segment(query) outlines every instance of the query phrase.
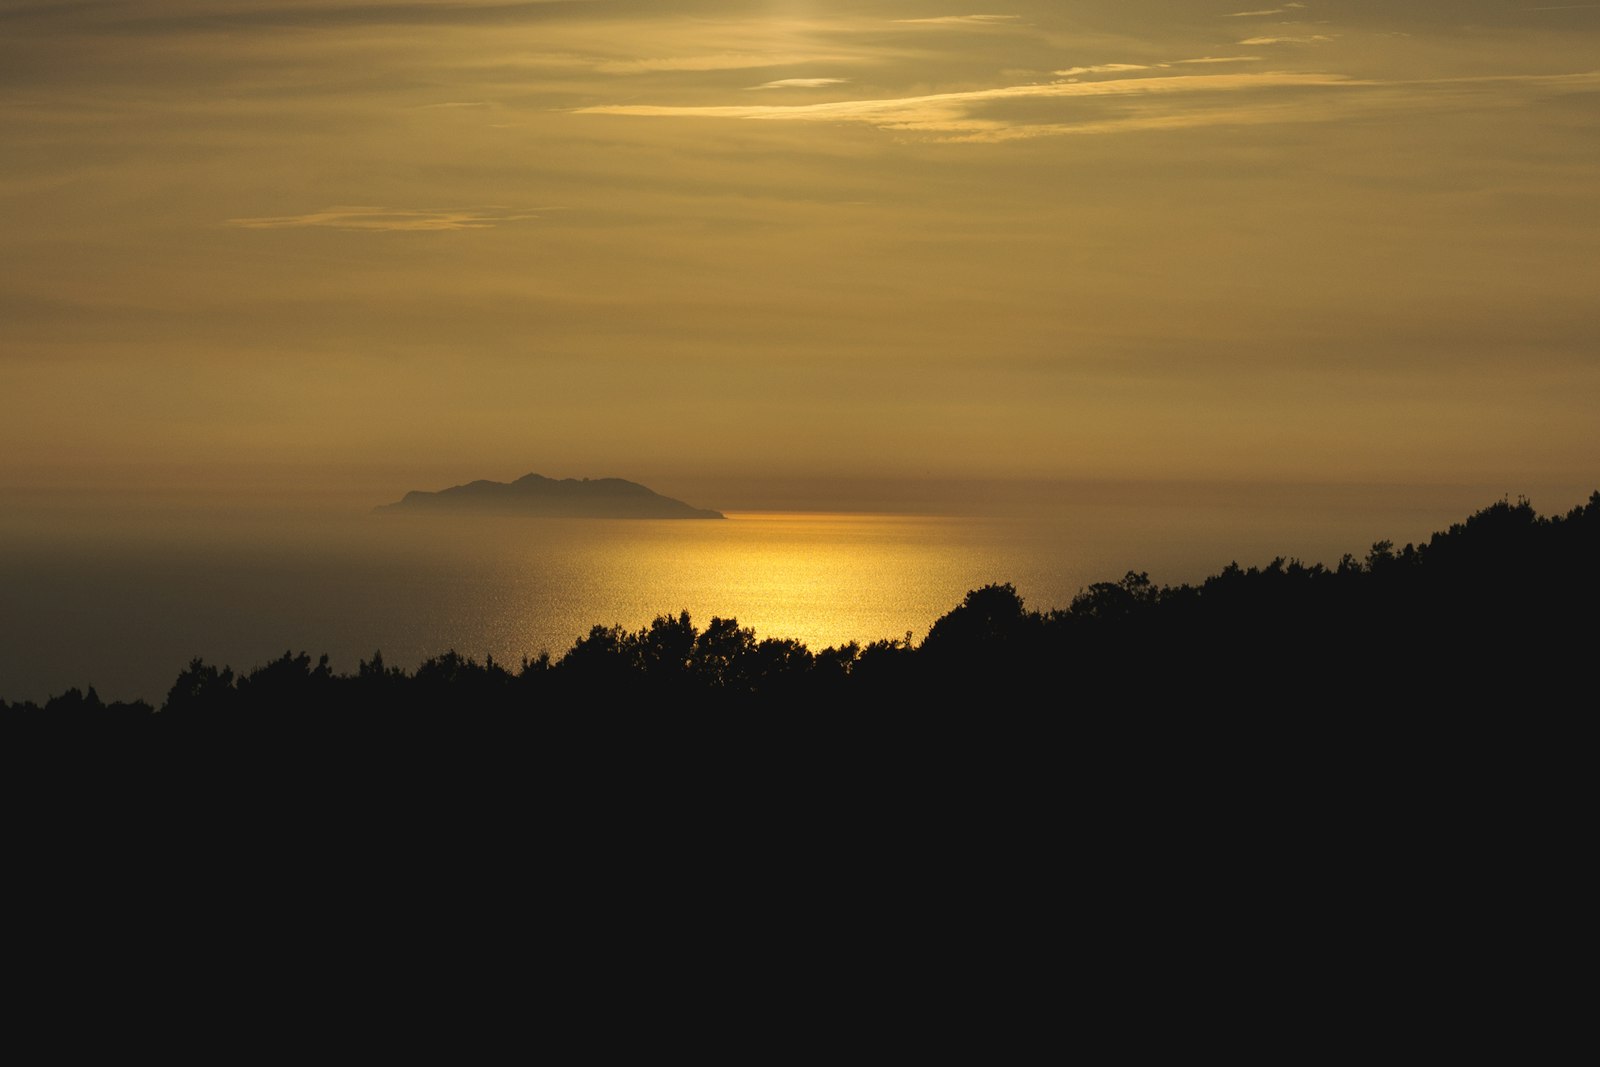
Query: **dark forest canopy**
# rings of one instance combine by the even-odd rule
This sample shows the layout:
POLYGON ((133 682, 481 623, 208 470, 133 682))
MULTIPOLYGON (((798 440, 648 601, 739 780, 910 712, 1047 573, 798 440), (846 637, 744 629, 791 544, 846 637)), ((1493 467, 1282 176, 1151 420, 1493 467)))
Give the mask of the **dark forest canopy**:
POLYGON ((1234 564, 1196 585, 1156 586, 1142 572, 1091 585, 1064 608, 1030 610, 1009 582, 972 590, 917 643, 912 636, 813 650, 792 639, 759 636, 733 619, 713 618, 702 628, 685 613, 663 615, 639 630, 597 625, 558 659, 545 654, 514 666, 449 652, 408 671, 374 655, 349 676, 300 652, 241 673, 195 660, 180 673, 158 708, 143 701, 105 705, 94 692, 72 689, 44 704, 0 705, 6 723, 162 725, 314 724, 319 730, 556 711, 738 706, 790 706, 829 711, 843 706, 975 711, 1030 708, 1079 712, 1142 702, 1172 708, 1431 706, 1450 701, 1519 700, 1526 694, 1588 685, 1600 592, 1600 496, 1560 517, 1540 518, 1526 501, 1495 503, 1419 545, 1375 544, 1363 560, 1348 555, 1332 566, 1279 558, 1247 569, 1234 564))

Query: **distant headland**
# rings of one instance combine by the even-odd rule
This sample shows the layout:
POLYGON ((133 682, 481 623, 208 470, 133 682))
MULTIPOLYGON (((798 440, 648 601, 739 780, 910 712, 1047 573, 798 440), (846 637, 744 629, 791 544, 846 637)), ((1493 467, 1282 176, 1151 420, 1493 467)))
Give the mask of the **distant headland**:
POLYGON ((378 513, 488 514, 544 517, 694 519, 722 519, 726 516, 714 510, 696 508, 680 500, 665 497, 640 484, 616 478, 551 479, 532 472, 510 483, 480 480, 434 492, 410 491, 400 501, 374 509, 378 513))

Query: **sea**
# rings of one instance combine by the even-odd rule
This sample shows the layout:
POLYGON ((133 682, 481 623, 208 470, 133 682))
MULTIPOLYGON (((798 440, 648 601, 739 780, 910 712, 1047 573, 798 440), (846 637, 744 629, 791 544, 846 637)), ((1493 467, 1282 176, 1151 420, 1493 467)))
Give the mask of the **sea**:
MULTIPOLYGON (((885 639, 917 641, 969 591, 991 583, 1012 583, 1031 609, 1065 608, 1089 586, 1139 571, 1158 584, 1196 583, 1231 563, 1257 567, 1279 557, 1333 565, 1347 553, 1363 559, 1375 541, 1417 542, 1507 495, 1485 486, 1073 486, 991 514, 852 510, 729 511, 723 521, 470 518, 381 515, 362 509, 329 509, 290 517, 260 512, 140 511, 36 521, 25 500, 12 496, 0 516, 0 699, 21 703, 92 686, 105 701, 143 699, 159 706, 178 674, 194 659, 244 672, 290 653, 326 654, 334 671, 349 673, 376 654, 407 671, 446 650, 515 667, 545 652, 557 659, 596 625, 641 629, 659 615, 688 611, 697 625, 730 617, 762 637, 796 638, 813 649, 885 639)), ((1586 497, 1574 489, 1533 500, 1542 513, 1568 510, 1586 497)))

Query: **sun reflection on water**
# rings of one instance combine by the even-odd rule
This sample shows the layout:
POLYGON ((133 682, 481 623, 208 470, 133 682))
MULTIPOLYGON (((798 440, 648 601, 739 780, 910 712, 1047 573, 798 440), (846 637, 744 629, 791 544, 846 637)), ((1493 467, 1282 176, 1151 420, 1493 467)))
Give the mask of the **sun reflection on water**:
MULTIPOLYGON (((564 574, 523 575, 527 597, 506 622, 526 647, 565 651, 571 640, 552 642, 553 630, 565 629, 576 636, 595 624, 640 628, 659 615, 688 610, 700 626, 714 617, 734 618, 761 637, 791 637, 817 649, 854 640, 864 642, 922 630, 959 600, 975 570, 971 551, 961 550, 960 520, 916 516, 765 512, 732 514, 722 523, 644 522, 608 527, 604 534, 573 546, 564 574)), ((534 568, 548 562, 549 542, 529 546, 526 565, 534 568)))

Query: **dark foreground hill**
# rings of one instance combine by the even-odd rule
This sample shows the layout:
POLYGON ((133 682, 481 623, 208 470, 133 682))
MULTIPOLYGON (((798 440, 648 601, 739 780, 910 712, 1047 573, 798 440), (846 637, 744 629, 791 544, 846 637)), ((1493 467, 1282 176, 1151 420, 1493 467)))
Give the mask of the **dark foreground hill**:
POLYGON ((66 929, 114 946, 131 929, 181 953, 199 935, 226 949, 255 930, 308 958, 336 944, 339 991, 377 967, 410 984, 430 958, 463 970, 462 989, 520 990, 501 968, 472 969, 481 948, 570 970, 585 1002, 639 961, 680 973, 691 952, 744 967, 751 948, 792 927, 800 965, 837 971, 861 1003, 881 1001, 884 967, 838 968, 864 951, 920 981, 948 986, 955 966, 980 976, 1009 1014, 1044 1003, 1035 956, 1069 954, 1093 985, 1103 976, 1119 1035, 1168 1002, 1240 1029, 1204 990, 1273 1007, 1296 1036, 1344 1008, 1353 975, 1436 1030, 1463 1003, 1508 1004, 1502 973, 1528 985, 1541 1013, 1572 999, 1571 982, 1538 981, 1582 919, 1584 843, 1591 837, 1593 664, 1600 593, 1600 493, 1564 518, 1540 519, 1524 504, 1495 504, 1419 546, 1374 545, 1364 560, 1227 569, 1196 586, 1156 587, 1142 573, 1091 586, 1061 610, 1029 611, 1008 583, 971 590, 925 637, 815 650, 723 621, 664 615, 637 632, 597 626, 564 655, 509 667, 450 653, 405 672, 375 655, 350 677, 294 653, 244 673, 192 661, 156 709, 142 702, 110 706, 76 689, 39 706, 0 706, 0 790, 8 801, 12 911, 49 976, 66 929))
POLYGON ((382 513, 487 514, 547 517, 618 518, 723 519, 721 512, 696 508, 680 500, 663 496, 640 484, 616 478, 555 480, 531 473, 510 483, 480 480, 434 492, 409 491, 401 501, 374 509, 382 513))

